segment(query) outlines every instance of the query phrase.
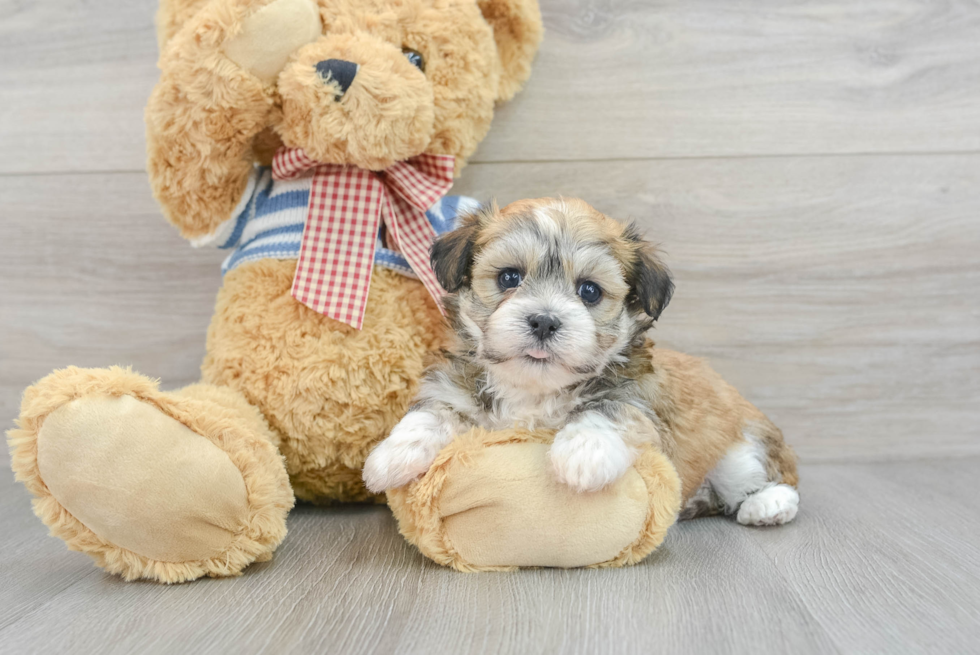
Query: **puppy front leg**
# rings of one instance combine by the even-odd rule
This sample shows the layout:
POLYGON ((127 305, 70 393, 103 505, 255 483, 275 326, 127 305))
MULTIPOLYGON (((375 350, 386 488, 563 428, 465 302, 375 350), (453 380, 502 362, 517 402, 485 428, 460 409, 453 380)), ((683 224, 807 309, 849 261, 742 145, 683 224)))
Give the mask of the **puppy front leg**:
POLYGON ((640 443, 644 441, 654 441, 657 437, 656 430, 648 420, 630 420, 621 415, 632 413, 622 408, 603 407, 582 412, 557 433, 550 451, 550 459, 558 480, 577 491, 590 492, 599 490, 620 478, 635 461, 640 443))
POLYGON ((363 471, 363 479, 368 489, 375 493, 403 486, 424 474, 430 467, 440 450, 451 441, 455 433, 453 424, 438 414, 424 409, 409 412, 392 430, 389 436, 377 445, 367 458, 363 471))

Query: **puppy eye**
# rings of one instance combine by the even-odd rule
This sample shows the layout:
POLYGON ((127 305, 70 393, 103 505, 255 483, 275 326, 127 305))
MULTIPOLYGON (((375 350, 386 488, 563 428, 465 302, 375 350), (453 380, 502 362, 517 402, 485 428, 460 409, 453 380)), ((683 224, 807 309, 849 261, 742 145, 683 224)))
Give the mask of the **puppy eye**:
POLYGON ((595 304, 602 298, 602 290, 596 283, 589 281, 585 281, 579 285, 578 294, 586 304, 595 304))
POLYGON ((520 285, 522 278, 521 274, 517 269, 510 268, 504 269, 497 276, 498 286, 503 290, 515 288, 520 285))
POLYGON ((421 53, 411 48, 403 47, 402 52, 409 61, 412 64, 417 67, 420 71, 425 72, 425 63, 424 58, 421 53))

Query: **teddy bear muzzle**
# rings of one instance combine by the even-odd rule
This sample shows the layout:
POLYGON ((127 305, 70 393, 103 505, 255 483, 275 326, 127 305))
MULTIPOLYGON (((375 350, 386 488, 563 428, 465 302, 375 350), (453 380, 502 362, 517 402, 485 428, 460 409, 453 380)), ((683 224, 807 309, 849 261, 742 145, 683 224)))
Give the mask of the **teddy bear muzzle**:
POLYGON ((395 163, 425 152, 433 136, 435 115, 433 89, 421 67, 405 54, 402 47, 363 32, 355 34, 333 34, 327 35, 297 51, 278 78, 278 88, 282 101, 281 123, 275 127, 286 146, 303 148, 309 156, 321 162, 352 165, 371 170, 382 170, 395 163))

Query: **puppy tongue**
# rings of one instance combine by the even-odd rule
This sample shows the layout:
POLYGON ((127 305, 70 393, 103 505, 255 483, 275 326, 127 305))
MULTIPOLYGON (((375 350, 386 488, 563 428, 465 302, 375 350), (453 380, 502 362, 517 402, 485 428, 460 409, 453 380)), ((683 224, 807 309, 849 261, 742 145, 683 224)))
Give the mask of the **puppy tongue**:
POLYGON ((547 351, 539 349, 530 349, 526 351, 526 355, 536 359, 546 359, 549 357, 549 353, 547 351))

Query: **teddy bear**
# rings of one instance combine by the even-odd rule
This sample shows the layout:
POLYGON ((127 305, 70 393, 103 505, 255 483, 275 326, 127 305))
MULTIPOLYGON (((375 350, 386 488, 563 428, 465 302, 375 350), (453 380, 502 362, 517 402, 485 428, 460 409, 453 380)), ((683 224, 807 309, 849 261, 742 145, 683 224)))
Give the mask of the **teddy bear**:
POLYGON ((161 75, 146 108, 148 168, 152 189, 166 217, 194 245, 228 248, 199 384, 164 393, 153 379, 122 367, 57 370, 25 390, 18 427, 8 433, 14 471, 35 497, 34 510, 55 535, 115 575, 173 583, 208 576, 237 575, 252 562, 267 560, 286 534, 286 517, 294 502, 378 501, 361 483, 360 470, 367 453, 406 412, 429 356, 442 347, 447 333, 426 251, 435 234, 452 228, 455 215, 472 207, 472 201, 446 193, 489 128, 496 103, 512 98, 528 76, 543 29, 536 0, 163 0, 157 17, 161 75))

